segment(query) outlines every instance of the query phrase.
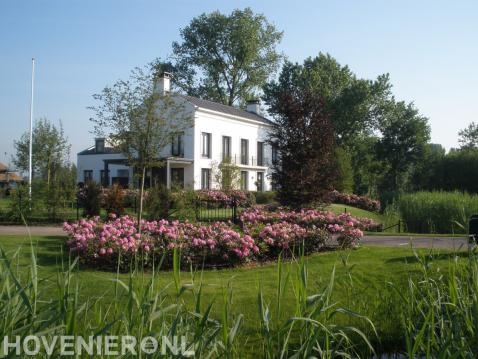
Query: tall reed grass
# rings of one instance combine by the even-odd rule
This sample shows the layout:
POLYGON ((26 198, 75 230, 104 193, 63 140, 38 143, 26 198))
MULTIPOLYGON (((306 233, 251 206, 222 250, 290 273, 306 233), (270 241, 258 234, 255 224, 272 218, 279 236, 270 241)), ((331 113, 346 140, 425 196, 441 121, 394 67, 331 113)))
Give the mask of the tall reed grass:
MULTIPOLYGON (((383 358, 379 333, 383 332, 366 317, 345 307, 357 302, 364 305, 356 296, 364 289, 356 287, 353 266, 348 264, 349 251, 341 255, 345 274, 338 278, 334 266, 329 277, 320 281, 319 289, 312 290, 318 279, 309 270, 306 256, 302 255, 286 263, 279 257, 276 264, 276 283, 266 290, 259 279, 256 292, 258 319, 245 318, 243 314, 236 311, 231 283, 218 290, 214 299, 203 295, 203 272, 189 271, 189 276, 181 275, 179 253, 174 251, 172 272, 162 272, 158 266, 149 272, 131 271, 126 277, 118 272, 111 282, 111 295, 100 293, 94 297, 84 297, 77 260, 65 261, 55 277, 43 278, 39 276, 35 249, 32 245, 28 270, 21 267, 19 250, 10 256, 0 249, 0 337, 38 335, 50 338, 56 335, 89 336, 134 336, 139 342, 146 337, 187 337, 187 350, 194 350, 196 358, 241 358, 248 357, 273 358, 383 358), (259 336, 244 330, 244 320, 256 320, 259 336), (160 285, 159 276, 170 277, 169 285, 160 285), (293 306, 286 302, 292 292, 293 306), (337 302, 337 285, 342 301, 337 302)), ((397 320, 395 325, 399 334, 395 341, 399 346, 385 354, 409 358, 475 358, 478 354, 478 258, 476 251, 421 255, 414 253, 409 259, 414 270, 409 272, 404 283, 389 283, 389 293, 376 293, 378 302, 388 301, 384 304, 397 320), (443 273, 442 266, 434 266, 434 258, 449 258, 448 270, 443 273)), ((182 355, 168 350, 165 355, 159 352, 146 357, 176 358, 182 355)), ((52 355, 40 354, 36 358, 59 357, 57 348, 52 355)), ((126 353, 122 358, 141 357, 126 353)), ((28 357, 14 354, 9 357, 28 357)), ((0 340, 0 354, 4 349, 0 340)))
POLYGON ((418 192, 401 195, 397 203, 398 210, 407 232, 422 233, 465 233, 465 229, 455 223, 458 222, 467 222, 471 215, 478 214, 478 196, 459 192, 418 192))

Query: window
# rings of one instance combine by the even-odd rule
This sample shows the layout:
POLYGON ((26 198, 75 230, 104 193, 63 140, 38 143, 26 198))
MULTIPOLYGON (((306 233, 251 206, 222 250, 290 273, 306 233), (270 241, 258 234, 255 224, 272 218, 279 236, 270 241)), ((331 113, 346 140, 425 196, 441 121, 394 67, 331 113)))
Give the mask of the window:
POLYGON ((210 189, 211 175, 211 170, 209 169, 204 168, 202 169, 201 170, 201 188, 204 189, 210 189))
POLYGON ((184 168, 171 168, 171 186, 174 188, 184 188, 184 168))
POLYGON ((172 156, 181 157, 185 156, 184 155, 184 133, 181 133, 174 136, 173 136, 171 152, 172 156))
POLYGON ((93 180, 93 171, 91 170, 84 170, 84 183, 89 182, 93 180))
POLYGON ((257 191, 260 192, 264 190, 264 173, 262 172, 257 172, 257 182, 256 180, 257 191))
POLYGON ((207 158, 211 158, 211 135, 212 134, 203 132, 202 134, 201 132, 201 154, 202 156, 207 158))
POLYGON ((248 171, 241 171, 241 190, 248 190, 248 171))
POLYGON ((223 136, 222 139, 222 160, 225 161, 229 161, 231 158, 231 137, 227 136, 223 136))
POLYGON ((262 142, 257 142, 257 166, 263 166, 264 164, 263 153, 264 155, 264 143, 262 142))
POLYGON ((248 165, 248 158, 249 154, 248 147, 249 141, 246 139, 241 139, 241 164, 244 165, 248 165))

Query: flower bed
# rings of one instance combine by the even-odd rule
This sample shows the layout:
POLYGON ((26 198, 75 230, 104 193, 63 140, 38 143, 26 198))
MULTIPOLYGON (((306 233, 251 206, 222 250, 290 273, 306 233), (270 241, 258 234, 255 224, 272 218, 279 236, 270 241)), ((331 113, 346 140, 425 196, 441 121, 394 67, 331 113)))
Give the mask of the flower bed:
POLYGON ((338 242, 342 247, 346 247, 357 246, 359 240, 363 235, 363 230, 370 230, 378 226, 373 220, 365 218, 356 218, 347 213, 337 215, 331 212, 314 210, 312 209, 297 211, 280 210, 273 212, 266 211, 258 208, 254 208, 241 213, 240 220, 246 231, 250 230, 256 226, 261 224, 270 227, 276 225, 276 227, 282 227, 288 224, 293 224, 297 226, 295 230, 300 228, 317 233, 320 231, 335 235, 338 242))
POLYGON ((113 269, 119 266, 125 270, 137 260, 141 260, 141 265, 149 267, 161 259, 166 266, 170 266, 173 249, 179 248, 183 263, 198 265, 231 266, 250 261, 276 258, 280 254, 289 255, 301 249, 306 253, 317 251, 324 247, 332 234, 342 247, 356 246, 363 235, 362 230, 373 224, 370 220, 359 220, 347 214, 336 215, 332 213, 313 210, 269 212, 255 208, 243 212, 241 216, 242 231, 235 229, 231 223, 219 222, 208 225, 185 222, 161 220, 157 221, 142 221, 142 234, 138 233, 136 220, 128 215, 120 217, 112 216, 105 223, 98 217, 83 219, 73 224, 65 223, 64 228, 69 235, 67 245, 70 251, 77 254, 82 262, 98 267, 113 269))
POLYGON ((371 198, 365 196, 361 196, 353 194, 342 193, 335 190, 330 193, 329 198, 330 202, 349 205, 360 208, 365 210, 378 212, 381 208, 380 201, 371 199, 371 198))

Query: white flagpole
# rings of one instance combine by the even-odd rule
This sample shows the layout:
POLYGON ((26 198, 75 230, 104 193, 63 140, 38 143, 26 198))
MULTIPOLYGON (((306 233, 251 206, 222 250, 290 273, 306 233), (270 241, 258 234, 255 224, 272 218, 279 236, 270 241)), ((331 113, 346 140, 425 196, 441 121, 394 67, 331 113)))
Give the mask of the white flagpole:
POLYGON ((31 92, 30 115, 30 122, 29 145, 29 196, 30 208, 31 210, 32 188, 32 145, 33 133, 32 135, 33 127, 33 107, 34 85, 34 78, 35 64, 35 60, 36 59, 32 58, 32 67, 31 88, 31 92))

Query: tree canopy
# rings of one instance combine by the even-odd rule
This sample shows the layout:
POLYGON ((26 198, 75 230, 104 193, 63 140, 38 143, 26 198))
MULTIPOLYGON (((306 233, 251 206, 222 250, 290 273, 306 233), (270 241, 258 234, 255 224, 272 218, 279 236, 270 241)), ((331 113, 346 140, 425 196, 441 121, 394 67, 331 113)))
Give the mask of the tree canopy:
POLYGON ((157 60, 156 65, 158 71, 169 69, 174 75, 174 85, 180 89, 191 95, 229 105, 242 105, 249 99, 258 95, 262 87, 266 82, 277 70, 281 57, 276 48, 282 37, 282 33, 261 14, 254 14, 250 7, 243 10, 236 9, 228 16, 217 11, 196 17, 184 28, 180 31, 181 41, 173 43, 173 62, 157 60))
POLYGON ((469 126, 459 132, 459 140, 458 140, 461 147, 462 148, 478 148, 478 125, 474 122, 472 122, 469 126))
MULTIPOLYGON (((71 145, 69 144, 68 139, 64 133, 61 120, 57 126, 46 118, 43 118, 35 122, 32 136, 33 140, 32 145, 32 177, 36 179, 40 178, 47 181, 48 185, 62 167, 68 165, 71 145)), ((18 169, 25 172, 29 171, 29 132, 25 132, 18 141, 14 141, 15 153, 13 162, 18 169)))

